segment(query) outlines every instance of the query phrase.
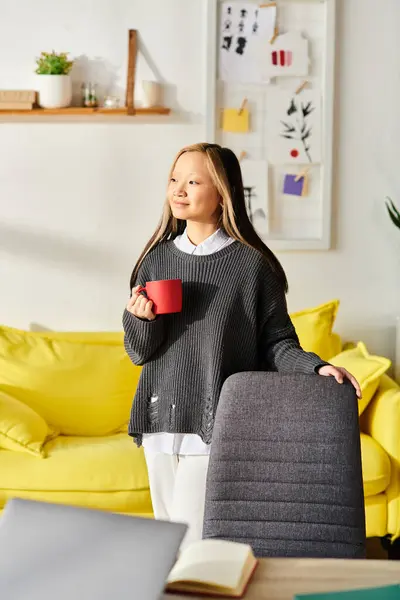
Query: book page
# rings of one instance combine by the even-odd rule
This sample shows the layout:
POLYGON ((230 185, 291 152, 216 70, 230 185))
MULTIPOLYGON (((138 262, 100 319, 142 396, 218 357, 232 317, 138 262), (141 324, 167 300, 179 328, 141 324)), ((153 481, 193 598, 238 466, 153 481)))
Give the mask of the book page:
POLYGON ((249 545, 241 544, 219 540, 203 540, 193 544, 184 550, 170 574, 167 581, 169 583, 180 581, 190 581, 207 583, 234 589, 238 587, 240 582, 244 565, 252 551, 249 545))

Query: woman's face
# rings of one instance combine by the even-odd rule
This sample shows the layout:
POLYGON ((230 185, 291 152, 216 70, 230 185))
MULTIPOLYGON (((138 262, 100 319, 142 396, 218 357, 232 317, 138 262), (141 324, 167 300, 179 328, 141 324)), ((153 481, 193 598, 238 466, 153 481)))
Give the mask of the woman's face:
POLYGON ((198 152, 186 152, 180 156, 175 165, 168 187, 168 199, 173 216, 177 219, 196 222, 200 223, 213 224, 218 222, 220 211, 220 204, 221 200, 210 175, 205 154, 198 152))

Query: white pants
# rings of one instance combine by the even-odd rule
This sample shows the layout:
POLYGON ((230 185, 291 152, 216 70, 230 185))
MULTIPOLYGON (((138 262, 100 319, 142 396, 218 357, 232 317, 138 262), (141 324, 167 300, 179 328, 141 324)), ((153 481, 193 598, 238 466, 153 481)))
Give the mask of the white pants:
POLYGON ((186 523, 189 527, 181 548, 191 543, 202 539, 206 481, 209 460, 209 456, 172 455, 161 453, 145 452, 145 456, 148 470, 151 497, 153 506, 154 515, 156 519, 186 523))

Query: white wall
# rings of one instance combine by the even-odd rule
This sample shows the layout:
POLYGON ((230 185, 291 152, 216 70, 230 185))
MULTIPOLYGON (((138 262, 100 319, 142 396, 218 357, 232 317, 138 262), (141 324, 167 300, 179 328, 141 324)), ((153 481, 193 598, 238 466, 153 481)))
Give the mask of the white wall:
POLYGON ((132 121, 120 123, 36 123, 0 124, 0 321, 14 326, 29 327, 32 322, 51 328, 74 329, 121 329, 121 311, 128 296, 130 272, 138 254, 156 226, 164 197, 168 169, 176 152, 184 145, 201 140, 204 131, 202 79, 204 54, 204 0, 155 0, 151 2, 140 0, 71 0, 67 3, 56 3, 52 0, 2 0, 0 24, 0 88, 28 88, 33 85, 34 57, 44 50, 70 51, 72 56, 80 56, 78 75, 85 69, 85 78, 102 82, 109 92, 124 95, 128 28, 138 28, 149 64, 140 56, 137 80, 158 77, 167 84, 166 104, 179 112, 179 118, 161 119, 161 124, 132 121))
MULTIPOLYGON (((0 88, 30 88, 35 57, 42 49, 70 50, 73 56, 80 56, 77 75, 92 76, 107 89, 123 95, 126 62, 127 28, 138 27, 150 66, 141 58, 138 78, 160 77, 168 86, 167 101, 180 115, 159 124, 139 123, 36 123, 0 124, 0 321, 18 327, 30 327, 34 322, 50 328, 71 329, 119 329, 121 311, 127 295, 131 266, 158 221, 169 166, 176 151, 184 144, 202 140, 205 134, 203 97, 204 31, 204 0, 98 0, 71 0, 67 3, 55 3, 51 0, 1 0, 0 41, 0 88)), ((334 248, 331 252, 280 254, 290 281, 289 307, 292 311, 337 297, 342 300, 337 329, 347 338, 365 339, 371 350, 393 357, 395 317, 398 311, 400 268, 400 234, 389 223, 382 205, 386 193, 400 199, 397 163, 399 154, 400 122, 397 116, 400 84, 397 44, 400 3, 396 0, 385 0, 384 10, 378 10, 376 0, 339 0, 336 133, 334 248)))
POLYGON ((348 339, 364 339, 372 352, 381 353, 393 358, 395 345, 395 317, 400 314, 400 233, 389 221, 384 209, 384 197, 389 194, 400 204, 400 184, 398 162, 400 151, 400 121, 398 117, 398 98, 400 94, 400 65, 398 48, 398 25, 400 21, 400 1, 386 0, 378 5, 374 0, 338 0, 337 66, 335 130, 336 140, 334 174, 334 250, 326 253, 300 253, 281 256, 292 288, 289 299, 290 305, 296 307, 306 306, 336 296, 342 300, 336 327, 348 339))

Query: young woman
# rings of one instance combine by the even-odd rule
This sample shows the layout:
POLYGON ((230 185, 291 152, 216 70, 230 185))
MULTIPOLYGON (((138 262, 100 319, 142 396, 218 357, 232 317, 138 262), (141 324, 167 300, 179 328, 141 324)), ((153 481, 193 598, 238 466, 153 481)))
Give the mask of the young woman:
POLYGON ((135 364, 144 366, 132 408, 129 432, 139 446, 143 444, 149 475, 151 497, 156 518, 189 523, 185 544, 201 538, 207 468, 215 414, 222 385, 229 376, 237 372, 265 370, 316 374, 335 377, 338 382, 349 379, 361 397, 360 388, 354 377, 344 369, 331 366, 316 355, 302 350, 288 313, 285 296, 288 286, 285 274, 279 261, 258 236, 247 216, 240 165, 234 153, 215 144, 199 144, 182 149, 175 160, 170 175, 167 197, 161 221, 137 262, 131 277, 131 296, 123 315, 126 351, 135 364), (152 302, 137 291, 150 280, 181 279, 183 283, 183 309, 181 313, 154 317, 152 302))

